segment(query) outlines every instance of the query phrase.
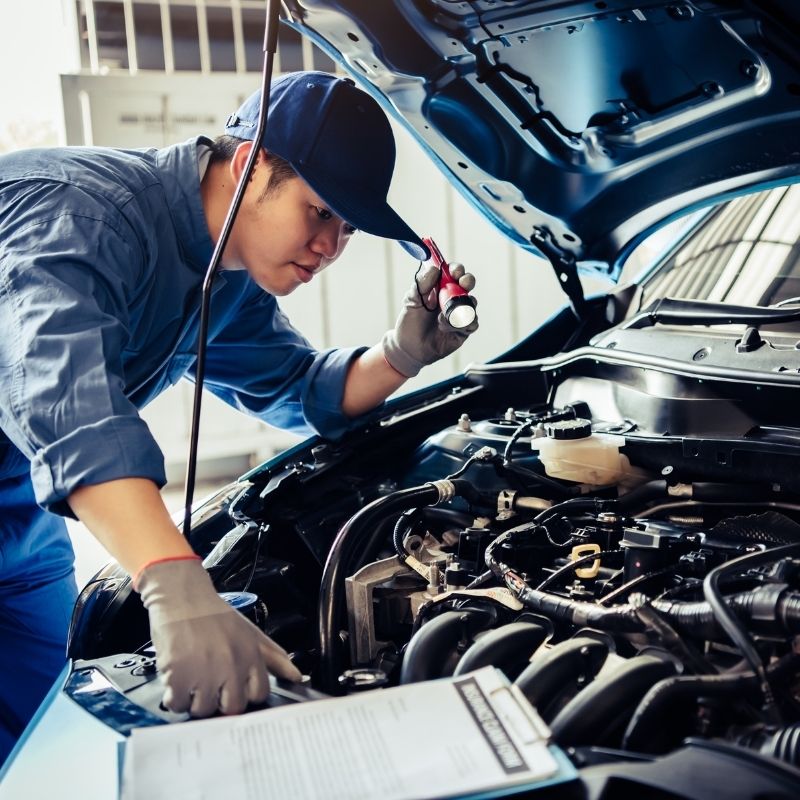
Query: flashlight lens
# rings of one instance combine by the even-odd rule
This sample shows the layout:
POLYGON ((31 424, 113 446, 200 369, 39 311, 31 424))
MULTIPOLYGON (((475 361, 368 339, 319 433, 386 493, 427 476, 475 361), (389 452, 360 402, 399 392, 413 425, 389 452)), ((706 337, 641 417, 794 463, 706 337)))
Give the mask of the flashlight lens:
POLYGON ((464 328, 468 326, 475 320, 476 314, 474 307, 470 304, 459 304, 452 307, 447 317, 449 324, 456 328, 464 328))

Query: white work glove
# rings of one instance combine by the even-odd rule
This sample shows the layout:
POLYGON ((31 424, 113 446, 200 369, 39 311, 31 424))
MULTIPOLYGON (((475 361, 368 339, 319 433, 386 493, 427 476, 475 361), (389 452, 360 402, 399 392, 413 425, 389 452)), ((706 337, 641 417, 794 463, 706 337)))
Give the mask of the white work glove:
POLYGON ((145 567, 137 577, 135 587, 149 613, 151 637, 156 650, 156 662, 166 687, 162 702, 169 709, 176 712, 189 711, 195 718, 208 716, 219 710, 226 714, 242 713, 249 702, 260 703, 270 692, 269 673, 293 681, 301 681, 301 673, 291 662, 286 652, 219 596, 199 559, 176 559, 155 562, 145 567))
MULTIPOLYGON (((478 328, 477 316, 470 325, 463 328, 454 328, 439 310, 436 291, 440 276, 440 269, 434 264, 428 264, 417 276, 414 284, 403 300, 403 307, 393 330, 388 331, 381 340, 386 360, 396 371, 409 378, 416 376, 424 366, 429 365, 451 354, 461 346, 468 336, 478 328)), ((450 266, 450 273, 463 289, 469 292, 475 287, 475 276, 465 271, 463 264, 455 263, 450 266)))

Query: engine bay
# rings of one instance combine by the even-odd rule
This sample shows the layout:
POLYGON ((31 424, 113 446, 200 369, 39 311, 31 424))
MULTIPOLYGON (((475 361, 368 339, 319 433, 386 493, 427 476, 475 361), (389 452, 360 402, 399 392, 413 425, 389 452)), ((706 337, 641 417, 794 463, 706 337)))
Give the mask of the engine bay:
MULTIPOLYGON (((195 511, 193 542, 220 591, 233 593, 252 620, 287 649, 316 692, 338 695, 456 675, 490 664, 519 686, 579 767, 665 757, 692 742, 726 748, 800 775, 800 684, 800 490, 797 465, 800 430, 788 424, 795 388, 780 374, 772 386, 754 378, 736 383, 626 364, 624 354, 586 348, 553 358, 476 367, 461 383, 403 406, 339 443, 313 441, 241 480, 195 511)), ((136 653, 147 639, 146 620, 126 581, 111 567, 84 590, 73 625, 72 652, 79 667, 120 652, 136 653)))

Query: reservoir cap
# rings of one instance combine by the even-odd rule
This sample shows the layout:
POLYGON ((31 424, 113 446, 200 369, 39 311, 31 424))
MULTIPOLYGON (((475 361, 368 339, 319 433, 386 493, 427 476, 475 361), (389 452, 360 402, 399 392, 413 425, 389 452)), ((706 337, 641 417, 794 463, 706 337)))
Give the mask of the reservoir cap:
POLYGON ((545 430, 548 438, 560 440, 572 440, 586 438, 592 434, 591 420, 579 418, 568 420, 563 420, 545 424, 545 430))

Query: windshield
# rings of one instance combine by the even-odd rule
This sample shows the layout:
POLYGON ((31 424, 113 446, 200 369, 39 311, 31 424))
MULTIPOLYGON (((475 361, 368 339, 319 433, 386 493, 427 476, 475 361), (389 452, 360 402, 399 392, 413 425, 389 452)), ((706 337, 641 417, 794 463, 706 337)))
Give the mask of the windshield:
MULTIPOLYGON (((666 262, 643 282, 640 309, 663 297, 700 300, 741 305, 800 305, 800 184, 789 187, 782 187, 739 198, 720 205, 698 225, 681 246, 666 262)), ((786 325, 770 326, 771 330, 800 331, 800 321, 786 325)))

